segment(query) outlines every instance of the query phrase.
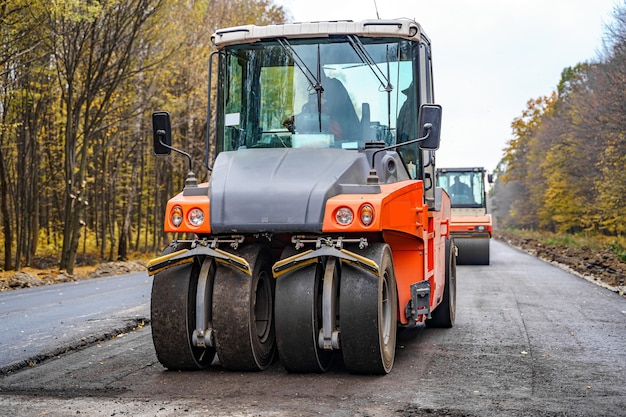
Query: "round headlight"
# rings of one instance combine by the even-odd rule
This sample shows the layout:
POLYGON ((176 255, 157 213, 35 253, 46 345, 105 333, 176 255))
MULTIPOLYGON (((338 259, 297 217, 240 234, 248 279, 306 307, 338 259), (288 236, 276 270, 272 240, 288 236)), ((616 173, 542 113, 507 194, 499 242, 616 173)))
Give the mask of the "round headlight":
POLYGON ((183 218, 183 214, 182 209, 180 206, 176 206, 172 208, 170 216, 171 222, 174 226, 174 227, 178 227, 181 225, 183 218))
POLYGON ((204 215, 203 211, 197 208, 193 208, 195 209, 190 210, 188 214, 188 220, 191 225, 197 227, 201 225, 204 221, 204 215))
POLYGON ((351 224, 354 218, 354 217, 353 213, 351 209, 347 207, 343 207, 338 209, 335 215, 336 220, 339 224, 343 225, 347 225, 351 224))
POLYGON ((360 219, 363 225, 367 226, 371 225, 373 221, 374 213, 373 207, 369 204, 366 204, 360 207, 360 219))
POLYGON ((480 231, 484 231, 485 229, 485 227, 481 225, 482 226, 477 226, 477 230, 480 231))

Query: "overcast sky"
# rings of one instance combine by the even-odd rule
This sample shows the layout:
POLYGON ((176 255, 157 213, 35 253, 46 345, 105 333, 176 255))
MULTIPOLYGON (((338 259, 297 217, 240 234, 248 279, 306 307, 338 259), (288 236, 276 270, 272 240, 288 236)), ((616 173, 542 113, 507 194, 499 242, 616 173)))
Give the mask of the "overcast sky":
MULTIPOLYGON (((491 171, 496 167, 511 136, 511 123, 524 110, 529 99, 548 95, 557 88, 562 69, 582 62, 595 60, 601 50, 606 25, 611 23, 614 7, 625 4, 623 0, 376 0, 378 15, 383 19, 402 17, 412 18, 421 24, 432 43, 436 103, 443 106, 442 144, 437 154, 437 167, 459 167, 482 166, 491 171)), ((375 0, 273 0, 277 4, 284 5, 295 22, 322 20, 358 20, 376 18, 375 0)))

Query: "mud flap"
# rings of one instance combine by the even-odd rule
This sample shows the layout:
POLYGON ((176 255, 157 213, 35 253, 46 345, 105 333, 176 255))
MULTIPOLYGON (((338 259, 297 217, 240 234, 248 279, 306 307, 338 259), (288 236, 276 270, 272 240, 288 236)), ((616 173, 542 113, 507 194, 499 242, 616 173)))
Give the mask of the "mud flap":
POLYGON ((417 322, 420 315, 426 315, 426 318, 431 318, 430 313, 430 299, 431 289, 429 281, 421 281, 410 285, 411 300, 407 304, 405 314, 408 319, 417 322))

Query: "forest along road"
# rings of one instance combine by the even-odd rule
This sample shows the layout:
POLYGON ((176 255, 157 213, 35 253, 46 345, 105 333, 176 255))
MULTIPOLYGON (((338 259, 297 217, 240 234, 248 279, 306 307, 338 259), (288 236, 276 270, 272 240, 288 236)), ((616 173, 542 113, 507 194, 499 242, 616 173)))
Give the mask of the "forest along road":
POLYGON ((149 317, 150 297, 152 280, 145 272, 37 287, 0 293, 0 374, 31 363, 36 363, 49 357, 134 328, 149 317))
MULTIPOLYGON (((216 363, 206 372, 168 372, 157 362, 148 326, 0 377, 0 415, 25 417, 45 415, 62 416, 179 416, 183 415, 236 416, 407 416, 623 416, 626 406, 626 298, 496 241, 491 241, 491 266, 458 266, 457 321, 453 329, 427 329, 404 335, 398 346, 393 371, 385 377, 348 374, 339 361, 326 374, 289 374, 277 361, 266 371, 249 373, 225 371, 216 363)), ((105 304, 116 305, 117 297, 106 296, 105 304)), ((44 345, 49 331, 44 329, 39 338, 44 345)), ((2 316, 2 327, 7 328, 5 321, 18 319, 2 316)))

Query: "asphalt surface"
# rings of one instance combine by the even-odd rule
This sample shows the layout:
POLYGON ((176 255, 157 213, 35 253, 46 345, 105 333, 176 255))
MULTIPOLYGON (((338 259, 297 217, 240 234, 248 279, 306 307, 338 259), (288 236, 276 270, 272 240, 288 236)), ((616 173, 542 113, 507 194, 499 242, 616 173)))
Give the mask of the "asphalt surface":
MULTIPOLYGON (((391 373, 385 377, 354 375, 346 372, 339 361, 325 374, 289 374, 278 362, 264 372, 245 373, 224 371, 217 363, 208 370, 199 372, 168 372, 156 361, 149 325, 66 353, 0 378, 0 416, 188 416, 387 416, 625 416, 626 410, 626 298, 496 241, 491 242, 491 266, 458 266, 457 321, 453 329, 426 329, 405 335, 398 345, 395 365, 391 373)), ((5 328, 5 316, 0 316, 0 327, 5 328)))
POLYGON ((5 292, 0 293, 0 372, 5 373, 9 370, 14 369, 43 360, 50 356, 83 346, 133 328, 149 317, 150 295, 152 280, 146 273, 134 273, 121 276, 115 276, 5 292))

